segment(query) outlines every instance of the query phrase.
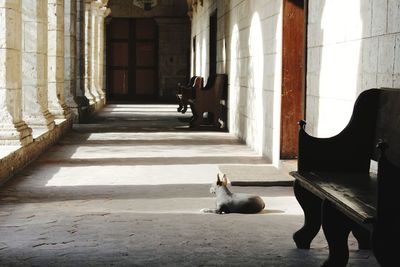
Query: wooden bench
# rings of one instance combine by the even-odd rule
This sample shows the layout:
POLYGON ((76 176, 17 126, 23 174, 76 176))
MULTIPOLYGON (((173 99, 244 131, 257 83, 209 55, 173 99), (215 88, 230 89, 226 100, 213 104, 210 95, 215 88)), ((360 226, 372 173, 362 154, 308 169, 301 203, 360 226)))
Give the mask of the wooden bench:
POLYGON ((224 106, 226 106, 227 90, 227 74, 217 74, 211 76, 208 78, 206 86, 196 88, 196 98, 188 101, 190 105, 193 115, 193 119, 190 124, 191 127, 200 127, 203 122, 203 114, 207 111, 208 116, 212 118, 211 122, 211 126, 221 128, 221 126, 225 126, 224 123, 224 106), (221 124, 220 119, 222 122, 221 124))
POLYGON ((323 266, 346 266, 349 257, 348 244, 348 236, 351 231, 357 240, 360 249, 372 249, 377 260, 382 266, 399 266, 398 260, 400 233, 400 202, 398 198, 400 186, 400 89, 381 88, 368 90, 360 94, 355 104, 351 119, 347 126, 337 135, 330 138, 318 138, 308 135, 305 130, 305 121, 300 121, 299 143, 298 170, 290 174, 295 177, 294 188, 295 195, 304 212, 304 226, 294 234, 293 238, 298 248, 309 249, 311 242, 322 227, 329 246, 329 256, 323 266), (371 160, 377 161, 377 169, 376 174, 370 171, 371 160))
POLYGON ((178 82, 176 93, 176 97, 178 104, 178 106, 177 111, 182 113, 185 114, 187 110, 188 102, 189 99, 194 99, 195 97, 195 88, 198 87, 202 87, 203 85, 203 78, 198 76, 193 76, 190 80, 188 84, 184 86, 179 83, 178 82))

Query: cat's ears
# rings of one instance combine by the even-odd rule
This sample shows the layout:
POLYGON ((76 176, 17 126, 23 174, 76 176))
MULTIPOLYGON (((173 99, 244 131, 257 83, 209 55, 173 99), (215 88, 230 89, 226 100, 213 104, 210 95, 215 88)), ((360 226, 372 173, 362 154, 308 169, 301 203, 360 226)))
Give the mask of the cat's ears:
POLYGON ((220 178, 220 173, 217 173, 217 185, 222 186, 220 185, 225 185, 225 187, 228 183, 228 180, 225 173, 224 175, 223 173, 222 181, 220 178))

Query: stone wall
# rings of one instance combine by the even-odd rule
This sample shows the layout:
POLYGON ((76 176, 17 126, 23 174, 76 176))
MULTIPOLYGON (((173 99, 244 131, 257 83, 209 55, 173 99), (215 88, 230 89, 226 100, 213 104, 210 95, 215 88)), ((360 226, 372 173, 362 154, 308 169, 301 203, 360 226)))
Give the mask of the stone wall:
POLYGON ((189 74, 189 55, 190 51, 189 47, 190 43, 190 28, 188 18, 157 18, 156 22, 158 26, 159 36, 159 51, 158 55, 159 65, 159 88, 160 86, 159 96, 163 98, 170 98, 174 99, 176 90, 177 83, 186 84, 189 74))
POLYGON ((196 38, 196 65, 194 74, 207 78, 209 73, 209 27, 210 15, 217 10, 217 73, 227 73, 229 81, 228 89, 229 131, 243 140, 262 155, 270 159, 276 164, 279 160, 280 93, 281 87, 281 68, 282 0, 258 1, 210 1, 199 1, 193 9, 192 32, 192 39, 196 38))
POLYGON ((330 136, 338 133, 348 123, 354 102, 359 93, 367 89, 377 87, 395 87, 400 88, 400 0, 309 0, 308 35, 307 94, 307 105, 306 109, 307 129, 311 134, 319 136, 330 136))
MULTIPOLYGON (((354 102, 360 92, 373 87, 400 87, 400 1, 394 0, 308 0, 307 46, 306 109, 307 130, 312 134, 319 136, 329 136, 337 133, 348 123, 354 102)), ((209 69, 209 17, 217 9, 218 22, 217 55, 218 64, 217 72, 229 74, 229 131, 242 139, 253 148, 276 163, 279 161, 280 131, 280 111, 282 44, 282 0, 256 1, 222 1, 210 0, 198 1, 188 1, 197 4, 193 7, 192 36, 196 41, 196 51, 195 66, 192 70, 192 74, 208 77, 209 69)))

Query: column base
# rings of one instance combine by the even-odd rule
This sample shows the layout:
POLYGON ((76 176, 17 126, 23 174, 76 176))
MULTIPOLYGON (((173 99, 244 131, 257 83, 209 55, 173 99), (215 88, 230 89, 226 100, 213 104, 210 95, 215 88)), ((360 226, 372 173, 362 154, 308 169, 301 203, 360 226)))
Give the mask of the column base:
POLYGON ((33 128, 46 128, 49 130, 55 129, 53 128, 55 127, 54 116, 47 110, 39 114, 33 114, 26 117, 28 118, 24 118, 25 122, 30 126, 33 128))
POLYGON ((28 125, 23 121, 19 122, 14 124, 15 125, 10 125, 4 126, 0 128, 0 144, 3 145, 19 145, 23 146, 28 144, 32 142, 33 140, 32 133, 32 129, 28 127, 28 125))
POLYGON ((52 115, 53 113, 54 118, 57 119, 69 119, 71 116, 71 111, 70 111, 68 106, 64 103, 64 104, 59 105, 59 107, 51 107, 49 110, 52 115))

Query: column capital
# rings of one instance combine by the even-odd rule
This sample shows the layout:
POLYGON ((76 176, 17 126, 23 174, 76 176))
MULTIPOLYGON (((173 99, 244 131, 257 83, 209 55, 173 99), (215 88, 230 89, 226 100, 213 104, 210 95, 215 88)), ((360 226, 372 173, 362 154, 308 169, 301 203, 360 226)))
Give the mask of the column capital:
POLYGON ((104 7, 101 8, 99 14, 101 16, 104 18, 108 16, 111 12, 111 9, 104 6, 104 7))
POLYGON ((90 7, 92 11, 92 14, 101 17, 105 17, 109 15, 111 11, 107 6, 108 0, 96 0, 92 2, 90 7))

